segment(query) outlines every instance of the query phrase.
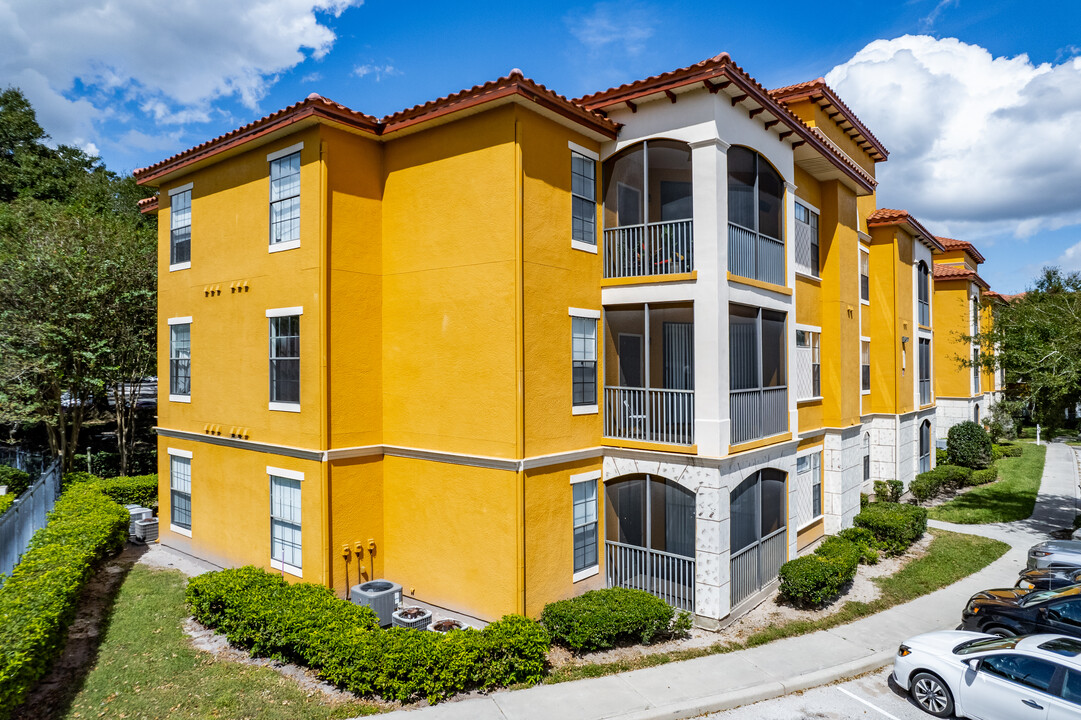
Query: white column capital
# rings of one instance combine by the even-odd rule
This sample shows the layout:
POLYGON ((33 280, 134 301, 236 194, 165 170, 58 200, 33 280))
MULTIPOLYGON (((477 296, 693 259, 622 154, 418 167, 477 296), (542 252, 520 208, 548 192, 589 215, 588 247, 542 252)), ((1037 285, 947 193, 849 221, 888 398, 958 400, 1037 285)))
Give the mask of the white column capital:
POLYGON ((713 147, 717 148, 722 152, 726 152, 731 145, 718 138, 714 137, 687 143, 693 149, 713 147))

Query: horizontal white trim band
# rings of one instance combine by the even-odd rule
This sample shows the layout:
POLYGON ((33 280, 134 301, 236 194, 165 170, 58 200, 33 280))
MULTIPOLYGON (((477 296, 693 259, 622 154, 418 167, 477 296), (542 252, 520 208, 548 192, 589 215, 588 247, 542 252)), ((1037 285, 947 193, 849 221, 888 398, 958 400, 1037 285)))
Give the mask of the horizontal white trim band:
POLYGON ((569 479, 571 485, 586 482, 600 480, 602 473, 601 469, 587 472, 575 474, 572 474, 569 479))
POLYGON ((304 472, 270 466, 266 466, 266 470, 267 474, 273 476, 288 479, 302 481, 306 478, 304 472))
POLYGON ((273 253, 299 248, 301 246, 301 242, 299 239, 293 240, 270 244, 268 252, 273 253))
POLYGON ((167 455, 181 457, 190 459, 194 457, 192 451, 180 449, 173 448, 169 447, 167 450, 167 455))
POLYGON ((599 153, 589 149, 568 140, 568 147, 569 149, 595 161, 599 161, 600 157, 599 153))
POLYGON ((302 569, 285 563, 281 561, 271 559, 271 567, 297 577, 303 577, 302 573, 302 569))
POLYGON ((192 316, 185 316, 183 317, 176 317, 168 318, 167 323, 169 325, 187 324, 191 324, 193 320, 192 316))
POLYGON ((169 394, 169 401, 171 402, 186 403, 191 404, 191 399, 190 395, 177 395, 169 394))
POLYGON ((594 254, 598 254, 598 250, 596 244, 586 243, 578 240, 572 239, 571 244, 572 249, 574 249, 594 254))
POLYGON ((168 191, 168 196, 171 197, 177 194, 184 192, 189 191, 193 189, 193 184, 194 183, 190 182, 183 185, 173 188, 168 191))
POLYGON ((265 310, 267 318, 303 315, 303 306, 296 306, 292 307, 269 309, 265 310))
POLYGON ((191 265, 190 261, 179 263, 169 265, 169 272, 173 272, 181 270, 190 269, 191 265))
POLYGON ((573 574, 572 579, 572 584, 589 578, 599 574, 599 565, 592 566, 594 567, 584 569, 573 574))
POLYGON ((301 412, 301 407, 299 403, 268 402, 268 410, 273 411, 290 412, 297 413, 301 412))
POLYGON ((192 531, 170 523, 170 531, 189 538, 192 538, 192 531))
POLYGON ((279 150, 272 152, 267 155, 267 161, 269 162, 290 155, 303 149, 304 145, 303 141, 279 150))
POLYGON ((572 415, 578 416, 579 415, 590 415, 599 413, 599 406, 595 404, 593 405, 578 405, 572 406, 572 415))
POLYGON ((600 319, 601 315, 601 311, 599 310, 585 309, 573 307, 569 307, 568 312, 569 316, 576 317, 596 319, 600 319))

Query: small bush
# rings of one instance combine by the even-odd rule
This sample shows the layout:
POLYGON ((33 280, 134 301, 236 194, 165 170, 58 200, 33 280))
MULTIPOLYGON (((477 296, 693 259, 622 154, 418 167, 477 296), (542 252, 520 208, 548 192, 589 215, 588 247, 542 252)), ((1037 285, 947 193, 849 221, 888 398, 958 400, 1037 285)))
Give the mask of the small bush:
POLYGON ((870 498, 868 494, 861 492, 860 497, 860 504, 861 510, 867 506, 870 502, 870 498))
POLYGON ((941 465, 927 472, 919 474, 909 485, 909 489, 917 503, 922 503, 931 499, 946 489, 955 489, 966 485, 972 472, 969 468, 952 465, 941 465))
POLYGON ((62 487, 68 487, 68 486, 84 482, 100 480, 101 478, 88 472, 82 471, 72 471, 74 472, 65 473, 62 477, 62 487))
POLYGON ((948 454, 946 450, 940 448, 936 448, 935 451, 936 462, 936 466, 948 464, 949 462, 948 458, 948 454))
POLYGON ((902 482, 898 480, 889 480, 883 481, 875 480, 874 485, 876 500, 883 502, 891 502, 895 503, 899 501, 904 490, 904 486, 902 482))
POLYGON ((122 476, 104 479, 87 472, 78 471, 65 474, 62 481, 64 486, 86 483, 96 483, 101 489, 104 494, 122 505, 135 504, 156 510, 158 503, 158 475, 154 474, 138 476, 122 476))
POLYGON ((823 556, 816 553, 796 558, 783 564, 779 571, 780 584, 779 589, 780 594, 794 604, 805 607, 819 606, 837 596, 845 586, 855 576, 856 564, 840 554, 823 556))
POLYGON ((577 597, 547 604, 541 614, 541 621, 551 634, 553 640, 578 652, 610 648, 622 641, 649 643, 655 638, 671 634, 674 609, 662 600, 644 591, 624 588, 609 588, 589 591, 577 597))
POLYGON ((69 625, 74 617, 83 587, 102 558, 121 549, 128 535, 129 515, 123 508, 106 497, 93 485, 68 489, 57 502, 46 526, 35 533, 22 560, 0 589, 0 718, 6 718, 46 673, 63 647, 69 625))
POLYGON ((195 619, 226 634, 230 641, 249 649, 255 654, 306 665, 330 682, 355 693, 405 701, 423 697, 432 702, 463 691, 538 682, 544 675, 550 638, 544 627, 526 618, 511 614, 479 631, 473 629, 442 634, 398 628, 380 630, 373 611, 340 599, 324 586, 306 583, 289 584, 278 576, 253 567, 204 574, 190 580, 186 594, 195 619))
POLYGON ((0 515, 7 511, 14 502, 16 498, 13 494, 7 494, 0 497, 0 515))
POLYGON ((0 485, 7 485, 7 494, 17 497, 28 489, 31 483, 29 474, 25 472, 9 466, 0 465, 0 485))
POLYGON ((947 438, 947 452, 950 464, 976 469, 986 468, 991 462, 992 445, 990 437, 980 425, 971 421, 966 421, 950 427, 947 438))
POLYGON ((986 484, 996 481, 998 478, 998 470, 994 467, 973 471, 967 480, 966 484, 970 486, 974 486, 986 484))
POLYGON ((900 555, 923 535, 927 526, 927 510, 913 505, 886 503, 873 503, 859 513, 854 520, 855 525, 870 531, 881 549, 888 555, 900 555))
POLYGON ((873 534, 867 528, 851 527, 841 531, 838 536, 856 545, 860 552, 860 563, 868 565, 876 565, 879 559, 878 544, 873 534))
POLYGON ((1004 443, 998 446, 1002 449, 1003 457, 1020 457, 1023 453, 1023 446, 1016 444, 1008 444, 1004 443))
POLYGON ((1005 453, 1004 448, 1000 445, 993 443, 991 453, 991 460, 992 464, 1005 457, 1005 453))

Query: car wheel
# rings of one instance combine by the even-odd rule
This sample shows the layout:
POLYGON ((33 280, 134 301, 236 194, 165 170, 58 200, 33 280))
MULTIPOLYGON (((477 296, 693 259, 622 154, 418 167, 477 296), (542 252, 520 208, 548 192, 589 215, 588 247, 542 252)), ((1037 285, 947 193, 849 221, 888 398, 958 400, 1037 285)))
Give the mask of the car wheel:
POLYGON ((1007 627, 994 625, 996 626, 990 626, 984 629, 983 632, 1002 638, 1017 636, 1015 632, 1007 627))
POLYGON ((946 718, 952 715, 954 705, 951 693, 943 681, 938 677, 930 673, 922 672, 912 678, 911 687, 911 696, 918 706, 923 710, 937 717, 946 718))

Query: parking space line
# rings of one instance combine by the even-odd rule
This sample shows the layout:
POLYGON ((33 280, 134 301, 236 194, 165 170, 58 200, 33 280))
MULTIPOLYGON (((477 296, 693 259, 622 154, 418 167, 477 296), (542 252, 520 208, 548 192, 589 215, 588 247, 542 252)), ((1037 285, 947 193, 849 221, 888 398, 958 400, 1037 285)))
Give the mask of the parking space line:
POLYGON ((899 720, 899 719, 866 700, 841 687, 837 687, 836 689, 863 704, 871 708, 887 718, 891 720, 899 720))

